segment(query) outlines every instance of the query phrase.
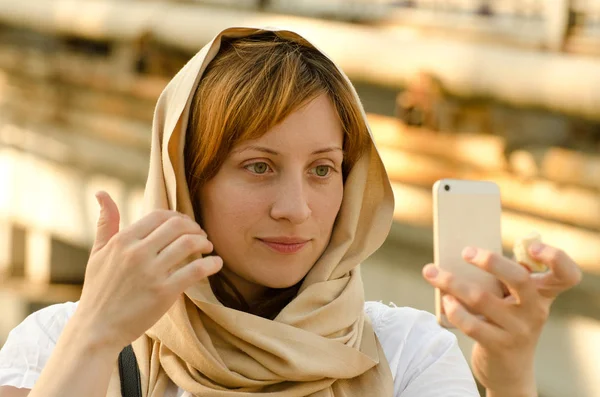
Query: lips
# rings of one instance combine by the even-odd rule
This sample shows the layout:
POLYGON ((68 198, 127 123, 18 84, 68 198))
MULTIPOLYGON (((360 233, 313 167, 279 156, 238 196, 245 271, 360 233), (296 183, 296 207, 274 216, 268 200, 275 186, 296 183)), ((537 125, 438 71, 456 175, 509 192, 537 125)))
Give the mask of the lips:
POLYGON ((296 237, 274 237, 272 238, 259 238, 258 240, 270 249, 278 253, 287 254, 292 254, 298 252, 306 246, 311 239, 307 239, 296 237))

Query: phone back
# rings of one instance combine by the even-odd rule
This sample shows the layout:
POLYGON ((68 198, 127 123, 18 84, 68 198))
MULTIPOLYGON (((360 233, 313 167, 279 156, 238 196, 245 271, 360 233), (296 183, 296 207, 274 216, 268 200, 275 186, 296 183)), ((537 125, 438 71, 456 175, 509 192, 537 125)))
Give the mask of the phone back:
MULTIPOLYGON (((434 215, 434 261, 437 266, 453 273, 456 277, 476 285, 499 296, 503 294, 501 284, 494 276, 463 260, 462 255, 463 249, 468 246, 481 248, 502 254, 501 226, 501 204, 499 187, 494 182, 464 180, 444 179, 435 183, 433 189, 434 215)), ((449 328, 453 327, 447 320, 443 312, 441 291, 437 287, 435 292, 436 302, 436 315, 439 323, 443 326, 449 328)))

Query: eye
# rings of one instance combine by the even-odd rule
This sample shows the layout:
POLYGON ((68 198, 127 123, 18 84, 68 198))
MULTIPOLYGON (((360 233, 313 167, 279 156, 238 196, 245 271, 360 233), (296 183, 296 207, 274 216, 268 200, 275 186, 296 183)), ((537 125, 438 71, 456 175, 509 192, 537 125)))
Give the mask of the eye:
POLYGON ((245 166, 246 169, 256 174, 262 174, 266 173, 269 169, 269 165, 265 162, 257 162, 245 166))
POLYGON ((316 176, 321 177, 325 177, 329 175, 332 169, 332 167, 327 165, 319 165, 313 168, 314 172, 313 172, 316 176))

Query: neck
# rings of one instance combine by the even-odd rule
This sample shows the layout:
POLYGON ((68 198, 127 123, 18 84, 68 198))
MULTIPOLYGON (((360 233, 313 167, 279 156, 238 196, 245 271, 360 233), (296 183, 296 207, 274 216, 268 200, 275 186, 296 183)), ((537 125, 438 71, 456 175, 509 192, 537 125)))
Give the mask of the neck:
POLYGON ((280 289, 272 289, 249 282, 243 279, 223 266, 222 271, 210 278, 211 286, 216 296, 224 306, 256 315, 265 318, 274 319, 277 315, 296 295, 302 282, 288 288, 280 289))
POLYGON ((251 308, 254 303, 264 298, 268 290, 268 288, 264 286, 250 282, 244 279, 224 266, 221 271, 222 275, 229 281, 231 285, 227 285, 227 292, 241 295, 241 297, 251 308))

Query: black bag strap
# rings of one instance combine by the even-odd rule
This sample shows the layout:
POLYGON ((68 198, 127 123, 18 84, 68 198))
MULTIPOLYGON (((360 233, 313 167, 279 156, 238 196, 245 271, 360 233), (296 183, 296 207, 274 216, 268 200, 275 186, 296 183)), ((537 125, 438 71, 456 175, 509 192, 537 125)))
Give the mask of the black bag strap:
POLYGON ((132 346, 128 345, 120 352, 118 362, 120 379, 121 381, 121 391, 122 397, 142 397, 140 374, 137 361, 133 350, 132 346))

